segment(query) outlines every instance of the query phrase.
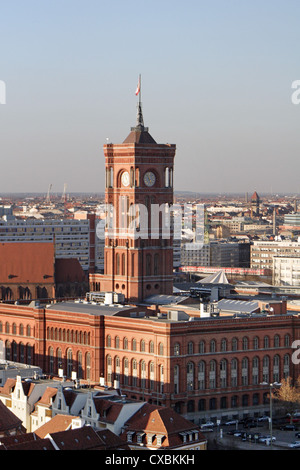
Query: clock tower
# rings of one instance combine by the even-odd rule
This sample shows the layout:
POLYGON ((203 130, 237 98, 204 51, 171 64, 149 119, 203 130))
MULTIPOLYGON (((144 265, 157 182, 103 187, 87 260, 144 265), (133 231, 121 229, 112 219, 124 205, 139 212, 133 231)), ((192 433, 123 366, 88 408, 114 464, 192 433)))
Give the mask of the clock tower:
POLYGON ((137 106, 137 119, 136 126, 132 128, 129 134, 122 144, 104 144, 105 166, 105 197, 106 207, 110 209, 112 216, 105 232, 104 263, 104 275, 93 274, 91 280, 92 286, 101 291, 122 293, 127 301, 139 301, 156 294, 173 294, 173 238, 170 213, 173 202, 173 171, 176 146, 172 144, 157 144, 144 125, 140 99, 137 106))

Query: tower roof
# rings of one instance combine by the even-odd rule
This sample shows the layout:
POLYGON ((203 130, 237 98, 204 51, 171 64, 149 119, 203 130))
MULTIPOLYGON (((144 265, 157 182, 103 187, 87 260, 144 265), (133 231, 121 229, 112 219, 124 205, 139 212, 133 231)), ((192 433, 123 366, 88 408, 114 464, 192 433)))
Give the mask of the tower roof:
POLYGON ((133 127, 130 133, 124 141, 123 143, 129 143, 150 144, 156 144, 156 142, 153 138, 149 133, 148 131, 143 130, 139 130, 133 127))
POLYGON ((252 196, 251 199, 252 200, 259 200, 259 197, 256 191, 255 191, 252 196))

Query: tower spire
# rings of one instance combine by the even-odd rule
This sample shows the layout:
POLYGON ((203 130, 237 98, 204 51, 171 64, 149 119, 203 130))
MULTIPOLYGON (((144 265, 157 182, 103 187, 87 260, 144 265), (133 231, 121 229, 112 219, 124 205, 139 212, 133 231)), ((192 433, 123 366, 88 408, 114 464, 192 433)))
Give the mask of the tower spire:
POLYGON ((136 126, 132 128, 131 129, 131 130, 143 132, 141 131, 148 131, 148 128, 145 128, 144 125, 143 115, 142 111, 141 92, 141 75, 139 75, 137 88, 135 93, 138 97, 137 109, 137 113, 136 126))

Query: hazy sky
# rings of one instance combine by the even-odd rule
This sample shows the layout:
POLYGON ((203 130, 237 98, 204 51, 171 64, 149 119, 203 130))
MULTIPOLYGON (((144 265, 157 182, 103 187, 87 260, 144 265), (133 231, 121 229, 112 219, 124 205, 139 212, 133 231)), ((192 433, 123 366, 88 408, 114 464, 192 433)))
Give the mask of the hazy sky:
POLYGON ((114 143, 123 143, 136 119, 136 89, 138 74, 142 73, 142 97, 144 121, 154 139, 159 143, 174 143, 177 147, 175 162, 175 190, 189 190, 203 192, 300 192, 299 164, 300 144, 300 106, 292 103, 292 82, 300 79, 300 0, 106 0, 0 0, 0 78, 6 85, 6 104, 0 104, 0 151, 1 157, 0 192, 47 192, 50 182, 53 192, 62 192, 66 182, 68 192, 87 191, 104 192, 104 157, 102 148, 107 138, 114 143))

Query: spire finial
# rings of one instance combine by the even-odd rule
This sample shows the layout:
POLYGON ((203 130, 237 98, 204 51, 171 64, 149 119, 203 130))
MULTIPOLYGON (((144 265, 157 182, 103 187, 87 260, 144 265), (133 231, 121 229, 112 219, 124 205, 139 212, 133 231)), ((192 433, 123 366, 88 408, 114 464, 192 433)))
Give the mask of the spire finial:
POLYGON ((138 83, 135 94, 138 96, 137 111, 137 116, 136 125, 134 128, 130 128, 133 130, 142 131, 149 131, 147 130, 149 129, 144 127, 144 123, 142 111, 141 94, 141 75, 139 75, 138 82, 138 83))

